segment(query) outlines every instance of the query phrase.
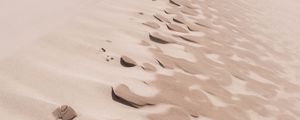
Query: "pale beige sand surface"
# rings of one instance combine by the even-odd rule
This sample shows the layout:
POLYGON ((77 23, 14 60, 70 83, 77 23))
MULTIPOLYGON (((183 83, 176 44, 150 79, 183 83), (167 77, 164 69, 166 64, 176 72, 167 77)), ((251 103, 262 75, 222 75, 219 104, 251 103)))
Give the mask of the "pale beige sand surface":
POLYGON ((300 119, 300 59, 300 32, 300 26, 299 2, 295 0, 279 1, 239 0, 233 1, 217 0, 84 0, 43 1, 33 0, 25 1, 0 1, 1 32, 0 59, 0 119, 11 120, 54 120, 58 117, 66 119, 75 117, 75 120, 296 120, 300 119))
POLYGON ((93 3, 92 0, 83 1, 81 0, 62 0, 64 1, 56 0, 50 0, 52 1, 42 0, 44 1, 38 0, 22 1, 14 0, 0 0, 0 23, 1 25, 0 40, 2 44, 0 46, 0 55, 1 53, 0 59, 16 52, 18 49, 30 44, 34 41, 39 39, 44 35, 50 32, 54 31, 60 27, 79 13, 81 9, 82 9, 88 5, 93 3))

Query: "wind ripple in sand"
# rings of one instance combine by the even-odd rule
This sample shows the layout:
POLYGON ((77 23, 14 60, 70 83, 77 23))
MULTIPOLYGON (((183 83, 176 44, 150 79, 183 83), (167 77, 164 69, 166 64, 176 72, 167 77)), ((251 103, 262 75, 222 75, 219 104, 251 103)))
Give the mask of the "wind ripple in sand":
POLYGON ((274 43, 280 40, 281 34, 269 34, 267 30, 253 28, 257 27, 268 28, 264 24, 270 21, 258 21, 258 15, 268 15, 253 7, 251 1, 239 0, 232 1, 196 0, 109 0, 101 1, 93 1, 86 9, 82 9, 81 14, 70 21, 57 32, 47 35, 39 40, 33 45, 5 60, 1 61, 0 116, 4 119, 28 120, 37 119, 54 119, 51 113, 57 106, 63 103, 68 103, 72 108, 68 107, 71 112, 65 111, 65 107, 57 109, 61 112, 69 113, 56 115, 57 118, 71 119, 77 115, 73 108, 79 113, 76 119, 93 120, 99 119, 108 120, 216 120, 296 120, 300 118, 299 85, 289 77, 290 73, 286 69, 284 62, 292 62, 292 57, 284 50, 278 49, 274 43), (141 27, 141 23, 147 27, 141 27), (120 58, 114 61, 113 58, 120 58))
POLYGON ((174 24, 170 23, 172 24, 167 24, 167 28, 170 30, 178 32, 187 33, 189 32, 184 28, 178 25, 174 24))
MULTIPOLYGON (((171 43, 183 45, 189 53, 191 53, 197 58, 196 62, 191 62, 187 61, 183 58, 179 59, 160 53, 163 51, 157 50, 151 51, 156 55, 159 65, 164 69, 179 69, 184 72, 176 72, 171 76, 156 74, 156 80, 147 83, 148 86, 159 89, 159 93, 152 97, 146 97, 134 94, 125 84, 114 88, 115 91, 121 91, 116 94, 126 100, 143 107, 150 105, 158 106, 161 104, 169 104, 174 106, 164 113, 157 113, 148 115, 149 119, 154 120, 191 120, 194 118, 206 118, 214 120, 251 120, 255 116, 260 116, 265 119, 276 117, 285 116, 294 120, 294 116, 299 117, 299 111, 291 104, 287 105, 277 104, 279 96, 278 91, 282 88, 287 88, 292 87, 293 92, 299 91, 299 87, 293 87, 291 86, 296 86, 277 75, 282 69, 279 64, 268 61, 270 64, 260 60, 261 52, 266 52, 275 56, 279 54, 271 49, 265 51, 261 51, 255 47, 255 44, 269 48, 267 45, 252 37, 248 24, 240 24, 246 16, 244 16, 238 12, 231 11, 230 14, 241 16, 239 21, 231 21, 235 19, 228 19, 226 8, 222 7, 221 3, 210 1, 170 0, 171 8, 167 8, 163 11, 168 14, 164 16, 159 13, 155 13, 155 18, 162 22, 167 22, 167 28, 171 31, 189 33, 182 27, 174 23, 186 25, 191 32, 202 32, 209 33, 204 36, 182 35, 178 36, 183 40, 202 45, 204 47, 193 47, 183 43, 173 42, 174 41, 179 41, 178 38, 172 39, 167 36, 162 36, 159 34, 167 32, 163 30, 158 30, 154 34, 150 34, 150 40, 163 44, 171 43), (233 92, 229 86, 242 80, 245 84, 238 89, 244 88, 246 92, 242 94, 233 92), (291 112, 292 115, 283 114, 279 111, 271 110, 265 106, 271 106, 282 110, 291 112), (202 11, 206 17, 212 19, 200 20, 195 17, 200 14, 198 11, 202 11), (243 42, 234 39, 242 36, 251 41, 243 46, 243 42), (259 74, 261 78, 248 76, 252 72, 259 74), (239 31, 243 30, 244 34, 239 34, 233 31, 229 32, 230 28, 239 31), (202 79, 193 75, 201 75, 208 76, 209 79, 202 79), (241 60, 237 61, 230 58, 238 55, 241 60), (167 20, 173 14, 177 14, 172 21, 167 20), (223 21, 229 21, 241 26, 228 24, 223 21), (254 111, 257 115, 250 114, 248 111, 254 111), (268 83, 262 82, 261 79, 266 79, 268 83), (208 3, 214 7, 207 8, 208 3), (186 21, 195 21, 193 23, 186 21), (212 30, 214 32, 207 32, 212 30), (212 55, 217 57, 211 57, 212 55)), ((282 98, 282 100, 287 102, 291 99, 296 98, 282 98)), ((231 3, 226 4, 231 5, 231 3)))
POLYGON ((122 56, 120 59, 120 62, 122 66, 127 67, 132 67, 136 66, 136 62, 130 58, 126 56, 122 56))
POLYGON ((153 32, 155 33, 150 33, 149 36, 150 40, 154 41, 154 42, 163 44, 174 43, 175 41, 171 38, 164 36, 163 36, 159 33, 157 32, 153 32))
POLYGON ((159 14, 157 14, 153 16, 155 17, 155 18, 161 22, 165 22, 170 23, 170 21, 168 20, 169 19, 159 14))
POLYGON ((156 29, 160 28, 159 24, 158 24, 154 22, 147 22, 143 23, 143 24, 152 28, 156 29))

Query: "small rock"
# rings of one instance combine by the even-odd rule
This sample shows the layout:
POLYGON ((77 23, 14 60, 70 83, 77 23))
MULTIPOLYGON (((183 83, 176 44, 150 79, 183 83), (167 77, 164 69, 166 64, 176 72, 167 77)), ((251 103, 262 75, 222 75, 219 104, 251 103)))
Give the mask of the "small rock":
POLYGON ((144 15, 144 13, 143 12, 139 12, 140 15, 144 15))
POLYGON ((105 52, 107 51, 103 48, 100 49, 104 52, 105 52))
POLYGON ((56 109, 53 113, 57 119, 66 120, 73 120, 76 116, 77 118, 77 114, 74 109, 67 105, 62 105, 62 106, 56 109))

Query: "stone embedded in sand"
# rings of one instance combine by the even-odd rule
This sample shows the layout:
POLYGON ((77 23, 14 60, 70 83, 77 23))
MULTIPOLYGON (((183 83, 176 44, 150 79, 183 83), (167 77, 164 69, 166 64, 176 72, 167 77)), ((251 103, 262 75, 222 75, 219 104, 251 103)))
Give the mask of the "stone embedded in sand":
POLYGON ((161 22, 165 22, 170 23, 170 21, 165 17, 159 14, 157 14, 153 16, 155 17, 155 18, 161 22))
POLYGON ((144 22, 146 23, 142 23, 145 25, 152 28, 156 29, 160 28, 159 24, 158 24, 155 22, 144 22))
POLYGON ((153 32, 155 33, 151 33, 149 34, 150 40, 151 40, 155 42, 163 44, 174 43, 175 41, 171 38, 166 37, 161 35, 157 32, 153 32))
POLYGON ((77 118, 77 114, 74 109, 67 105, 62 105, 62 106, 56 109, 53 113, 57 119, 66 120, 73 120, 76 116, 77 118))
POLYGON ((149 71, 156 71, 156 68, 152 65, 148 63, 144 63, 142 67, 144 70, 149 71))
POLYGON ((187 33, 189 32, 184 28, 178 25, 174 24, 170 23, 172 24, 167 24, 167 28, 170 30, 178 32, 187 33))
POLYGON ((104 52, 106 52, 106 49, 102 48, 100 49, 104 52))
POLYGON ((122 66, 127 67, 132 67, 136 66, 136 62, 128 57, 127 56, 123 56, 120 58, 120 62, 122 66))
POLYGON ((182 9, 181 7, 181 12, 187 14, 188 15, 197 16, 199 13, 195 10, 185 7, 183 7, 182 9))

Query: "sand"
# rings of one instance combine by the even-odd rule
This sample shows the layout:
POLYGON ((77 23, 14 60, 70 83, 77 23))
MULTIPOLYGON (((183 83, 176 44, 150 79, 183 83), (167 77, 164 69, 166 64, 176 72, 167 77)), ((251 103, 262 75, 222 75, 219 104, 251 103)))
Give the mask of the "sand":
POLYGON ((0 118, 8 120, 54 120, 58 118, 80 120, 227 120, 296 120, 300 118, 300 81, 300 63, 299 35, 300 15, 297 11, 300 3, 294 0, 280 1, 238 0, 234 1, 184 0, 92 0, 83 1, 59 0, 46 1, 30 0, 26 2, 5 0, 0 2, 1 20, 0 37, 0 118))

